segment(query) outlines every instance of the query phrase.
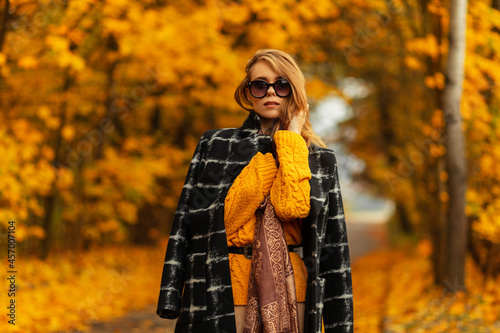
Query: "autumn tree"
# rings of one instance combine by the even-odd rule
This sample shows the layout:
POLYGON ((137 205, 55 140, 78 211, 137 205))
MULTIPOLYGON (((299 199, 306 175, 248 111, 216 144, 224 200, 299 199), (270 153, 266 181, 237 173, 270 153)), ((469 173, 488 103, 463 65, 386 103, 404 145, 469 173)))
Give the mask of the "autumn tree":
MULTIPOLYGON (((233 91, 243 77, 244 64, 258 48, 279 48, 296 56, 306 75, 311 106, 325 96, 339 96, 349 102, 353 115, 334 136, 341 137, 351 152, 364 161, 367 168, 355 177, 374 193, 395 200, 398 212, 391 222, 407 234, 434 235, 435 271, 441 268, 440 254, 449 197, 447 183, 451 178, 445 164, 445 119, 441 96, 445 87, 445 67, 448 51, 449 3, 445 1, 364 1, 274 1, 94 1, 1 1, 2 15, 0 61, 0 106, 0 150, 6 162, 0 165, 2 187, 0 213, 1 220, 18 219, 20 246, 35 253, 44 242, 46 249, 86 248, 96 244, 119 242, 152 243, 168 231, 192 152, 201 134, 207 129, 240 126, 246 115, 233 101, 233 91), (350 95, 343 90, 346 82, 353 82, 365 92, 362 97, 350 95)), ((494 3, 482 0, 470 4, 468 9, 464 91, 461 107, 466 145, 468 181, 466 213, 471 229, 472 254, 485 271, 496 272, 495 249, 500 244, 498 223, 500 183, 495 165, 500 165, 498 150, 498 54, 500 19, 494 3)))
MULTIPOLYGON (((445 129, 446 125, 442 96, 445 88, 445 69, 449 43, 447 35, 450 30, 449 3, 444 1, 394 2, 385 1, 365 3, 355 8, 341 7, 342 18, 353 21, 354 35, 337 45, 346 59, 349 67, 343 69, 343 75, 356 77, 369 92, 364 98, 351 100, 353 117, 342 124, 344 141, 352 152, 366 163, 366 169, 358 176, 376 189, 377 193, 395 200, 397 207, 396 224, 405 232, 428 235, 434 240, 433 258, 437 283, 443 283, 446 268, 451 260, 446 256, 449 240, 447 232, 447 207, 450 201, 449 174, 446 169, 445 129)), ((498 59, 498 50, 493 46, 498 40, 498 13, 485 1, 472 3, 468 10, 464 94, 461 104, 464 134, 468 143, 466 152, 469 189, 467 193, 467 225, 472 227, 471 237, 476 261, 486 270, 497 271, 499 266, 494 254, 498 224, 494 214, 498 213, 496 199, 490 194, 497 189, 498 179, 492 172, 497 153, 493 147, 498 133, 496 122, 492 120, 497 118, 498 76, 494 59, 498 59)), ((333 58, 339 53, 329 52, 336 65, 344 63, 343 59, 333 58)), ((332 50, 331 46, 326 47, 319 43, 323 49, 332 50)))

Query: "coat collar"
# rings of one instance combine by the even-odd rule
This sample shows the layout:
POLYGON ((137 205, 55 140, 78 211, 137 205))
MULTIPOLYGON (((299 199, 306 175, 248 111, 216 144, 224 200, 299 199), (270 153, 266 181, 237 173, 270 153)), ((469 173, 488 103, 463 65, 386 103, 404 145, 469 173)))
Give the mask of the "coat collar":
POLYGON ((260 129, 260 118, 256 112, 252 110, 253 111, 250 111, 242 126, 243 129, 255 129, 257 133, 260 129))

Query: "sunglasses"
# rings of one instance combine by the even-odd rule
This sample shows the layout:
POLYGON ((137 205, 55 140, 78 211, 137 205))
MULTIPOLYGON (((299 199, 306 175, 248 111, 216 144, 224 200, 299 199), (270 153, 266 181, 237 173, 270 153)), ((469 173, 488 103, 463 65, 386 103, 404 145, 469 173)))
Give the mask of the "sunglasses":
POLYGON ((266 96, 269 87, 273 87, 274 91, 275 91, 276 95, 283 98, 288 96, 292 93, 292 89, 290 83, 285 79, 283 78, 278 80, 271 84, 261 80, 257 80, 249 82, 248 81, 248 85, 251 95, 256 98, 262 98, 266 96))

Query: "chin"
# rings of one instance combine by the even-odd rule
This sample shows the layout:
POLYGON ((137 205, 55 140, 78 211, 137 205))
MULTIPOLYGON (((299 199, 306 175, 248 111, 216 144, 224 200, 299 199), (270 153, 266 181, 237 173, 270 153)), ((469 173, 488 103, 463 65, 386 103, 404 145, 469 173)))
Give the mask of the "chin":
POLYGON ((281 113, 279 110, 275 110, 257 111, 256 109, 256 113, 262 118, 269 119, 276 119, 280 117, 281 113))

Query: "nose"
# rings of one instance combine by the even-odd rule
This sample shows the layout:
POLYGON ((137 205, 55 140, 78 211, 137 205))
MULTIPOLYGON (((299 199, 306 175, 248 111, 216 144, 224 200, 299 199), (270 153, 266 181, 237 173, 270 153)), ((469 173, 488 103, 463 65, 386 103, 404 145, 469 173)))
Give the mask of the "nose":
POLYGON ((274 89, 274 86, 269 86, 268 90, 267 91, 267 95, 269 96, 276 95, 276 93, 274 89))

